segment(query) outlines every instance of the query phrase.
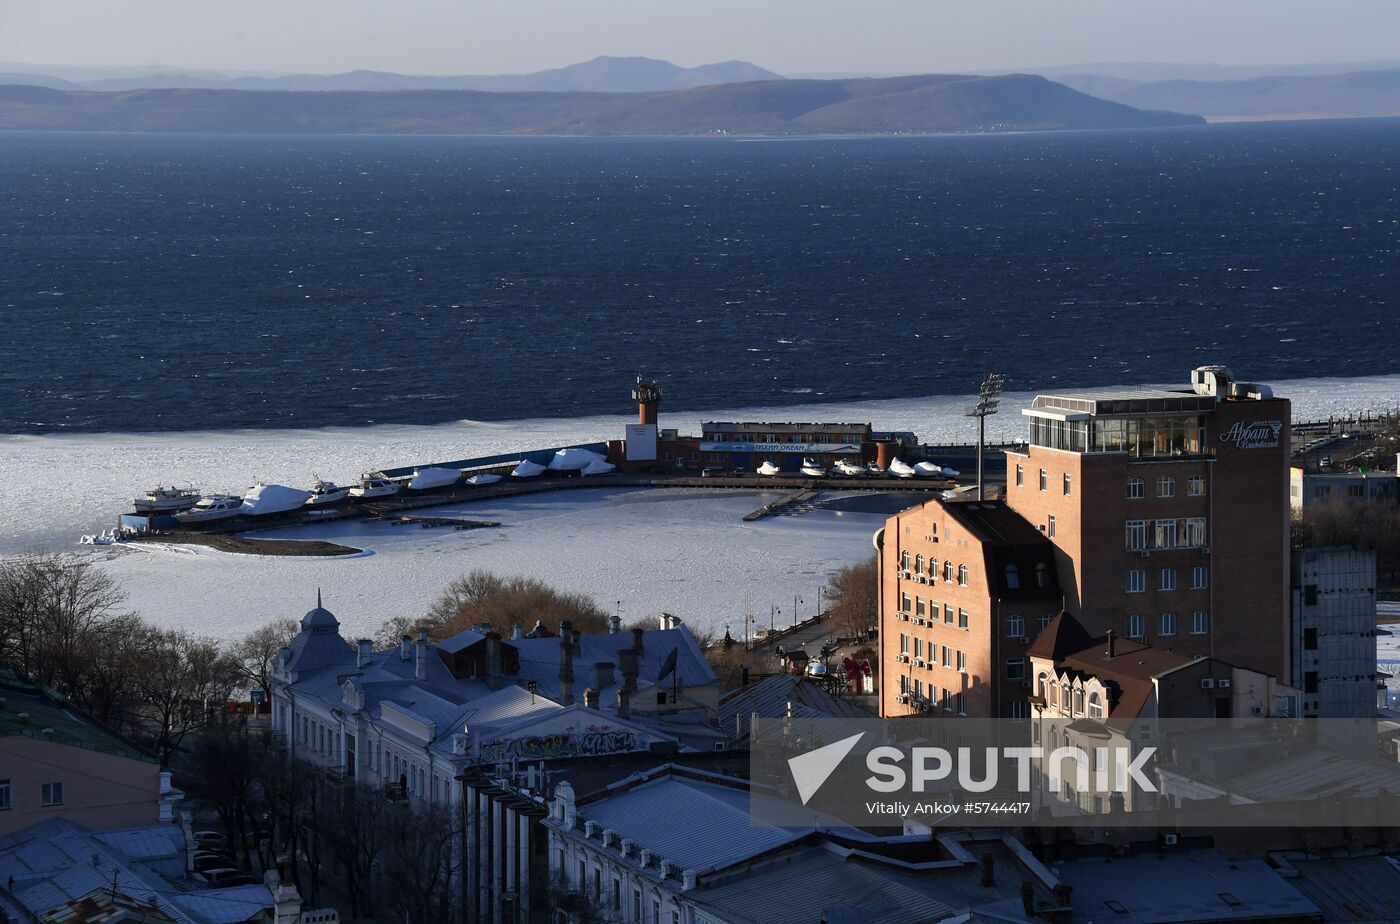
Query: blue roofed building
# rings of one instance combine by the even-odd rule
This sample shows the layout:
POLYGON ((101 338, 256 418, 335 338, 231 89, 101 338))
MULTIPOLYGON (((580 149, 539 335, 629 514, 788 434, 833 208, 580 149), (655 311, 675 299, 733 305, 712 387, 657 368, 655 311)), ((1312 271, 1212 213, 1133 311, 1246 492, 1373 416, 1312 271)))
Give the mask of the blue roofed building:
POLYGON ((302 903, 293 886, 278 883, 275 872, 266 883, 210 888, 188 871, 191 854, 182 825, 165 824, 105 831, 93 831, 68 820, 56 818, 42 821, 0 838, 0 920, 59 922, 120 921, 173 922, 177 924, 245 924, 251 922, 296 922, 302 903))

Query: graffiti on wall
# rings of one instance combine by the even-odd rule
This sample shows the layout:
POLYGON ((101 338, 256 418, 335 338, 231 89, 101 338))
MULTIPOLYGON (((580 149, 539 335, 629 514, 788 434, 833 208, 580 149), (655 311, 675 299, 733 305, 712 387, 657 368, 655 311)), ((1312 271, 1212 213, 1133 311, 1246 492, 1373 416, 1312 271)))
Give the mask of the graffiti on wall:
POLYGON ((634 731, 606 726, 588 726, 580 732, 572 730, 536 735, 528 735, 517 738, 487 743, 482 746, 480 757, 485 762, 507 762, 513 760, 533 760, 562 757, 594 756, 639 750, 645 745, 634 731))

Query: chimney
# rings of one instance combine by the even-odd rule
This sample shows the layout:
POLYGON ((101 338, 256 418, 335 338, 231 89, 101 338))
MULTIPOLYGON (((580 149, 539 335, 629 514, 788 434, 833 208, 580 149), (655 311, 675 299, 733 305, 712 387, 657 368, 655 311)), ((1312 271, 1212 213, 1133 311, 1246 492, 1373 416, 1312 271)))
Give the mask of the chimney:
POLYGON ((614 672, 615 664, 609 661, 601 661, 594 664, 596 676, 595 684, 596 689, 600 691, 613 685, 615 678, 614 672))
POLYGON ((621 632, 621 624, 620 615, 615 613, 610 616, 608 621, 610 634, 615 634, 621 632))
POLYGON ((981 855, 979 864, 980 872, 980 885, 984 888, 990 888, 995 885, 994 868, 994 857, 989 853, 985 853, 981 855))
POLYGON ((185 843, 185 865, 187 874, 194 872, 194 861, 195 855, 198 850, 198 845, 193 835, 192 817, 190 813, 182 811, 180 815, 180 823, 185 843))
POLYGON ((644 642, 645 630, 639 627, 632 629, 633 641, 633 647, 640 657, 644 649, 644 642))
POLYGON ((1107 631, 1107 657, 1111 659, 1116 656, 1115 635, 1114 630, 1110 628, 1107 631))
POLYGON ((598 689, 590 687, 585 689, 583 695, 583 703, 585 707, 592 709, 598 709, 600 705, 600 694, 598 689))
POLYGON ((749 684, 750 674, 750 664, 741 664, 741 686, 746 686, 749 684))
POLYGON ((640 658, 643 652, 643 639, 644 631, 638 628, 633 630, 634 644, 632 648, 619 651, 619 658, 622 677, 622 687, 629 692, 635 692, 638 688, 638 674, 640 658))
POLYGON ((363 669, 368 665, 372 652, 372 640, 362 638, 357 640, 357 668, 363 669))
POLYGON ((690 891, 695 889, 697 884, 697 871, 693 869, 685 869, 682 875, 682 891, 690 891))
POLYGON ((561 704, 566 707, 574 704, 573 683, 574 678, 573 663, 577 637, 574 632, 571 621, 565 620, 559 624, 560 636, 559 646, 560 658, 560 669, 559 673, 561 704))
POLYGON ((426 680, 427 669, 428 635, 427 629, 420 629, 416 649, 415 678, 419 680, 426 680))
POLYGON ((402 634, 400 641, 400 657, 401 661, 409 661, 411 656, 410 652, 412 640, 409 634, 402 634))
POLYGON ((522 626, 518 622, 513 625, 512 635, 512 639, 517 640, 523 638, 522 626))
POLYGON ((616 712, 619 718, 625 720, 630 718, 630 691, 623 687, 619 688, 617 692, 616 708, 616 712))
POLYGON ((486 647, 486 660, 485 669, 487 685, 491 689, 495 690, 501 687, 502 666, 501 637, 499 633, 492 631, 485 633, 486 647))

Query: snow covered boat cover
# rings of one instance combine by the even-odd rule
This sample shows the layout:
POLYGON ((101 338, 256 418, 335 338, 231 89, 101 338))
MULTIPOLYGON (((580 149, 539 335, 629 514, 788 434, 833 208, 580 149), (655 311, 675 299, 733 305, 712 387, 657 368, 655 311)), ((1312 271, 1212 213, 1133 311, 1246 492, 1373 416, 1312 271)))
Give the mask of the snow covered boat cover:
POLYGON ((482 486, 495 483, 502 480, 502 476, 492 473, 482 473, 474 476, 467 479, 469 483, 478 486, 482 486))
POLYGON ((603 459, 598 458, 582 470, 582 476, 588 476, 605 474, 614 470, 615 466, 603 459))
POLYGON ((311 496, 310 492, 279 484, 256 484, 244 495, 241 506, 243 514, 257 516, 284 512, 301 507, 311 496))
POLYGON ((915 469, 899 459, 893 459, 888 467, 888 472, 900 477, 909 477, 915 475, 915 469))
POLYGON ((546 471, 546 467, 538 464, 530 460, 526 459, 519 463, 512 473, 514 477, 522 478, 535 477, 546 471))
POLYGON ((960 471, 955 469, 949 468, 943 468, 942 473, 946 476, 951 477, 955 477, 960 475, 960 471))
POLYGON ((424 469, 416 470, 408 486, 412 490, 425 490, 443 487, 453 484, 460 478, 461 472, 456 469, 437 467, 431 467, 424 469))
POLYGON ((548 468, 555 471, 582 471, 596 462, 605 461, 602 456, 589 450, 574 448, 558 450, 549 463, 548 468))
POLYGON ((774 475, 780 473, 780 468, 776 465, 769 461, 766 461, 757 468, 757 473, 761 475, 774 475))
POLYGON ((914 467, 915 473, 920 476, 927 477, 933 477, 941 475, 943 471, 938 465, 926 461, 917 463, 914 467))

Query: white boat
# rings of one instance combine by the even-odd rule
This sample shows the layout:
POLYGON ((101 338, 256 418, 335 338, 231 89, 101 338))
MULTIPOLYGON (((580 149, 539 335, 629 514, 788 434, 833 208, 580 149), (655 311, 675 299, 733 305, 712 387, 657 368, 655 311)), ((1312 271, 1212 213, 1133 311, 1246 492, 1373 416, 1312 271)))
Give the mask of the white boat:
POLYGON ((488 472, 475 475, 467 479, 467 482, 475 486, 483 486, 496 483, 502 481, 502 476, 497 474, 488 472))
POLYGON ((306 503, 311 506, 321 506, 333 504, 346 499, 349 495, 351 489, 318 478, 314 483, 310 491, 311 496, 306 503))
POLYGON ((196 505, 202 495, 197 488, 181 488, 157 486, 133 501, 134 510, 138 513, 165 513, 188 509, 196 505))
POLYGON ((867 472, 874 475, 879 475, 884 474, 884 470, 875 461, 871 461, 866 467, 867 472))
POLYGON ((916 473, 915 469, 896 457, 890 464, 888 468, 888 473, 900 478, 914 478, 916 473))
POLYGON ((194 524, 226 519, 243 514, 242 504, 244 499, 235 496, 217 494, 202 496, 192 508, 175 514, 176 520, 182 524, 194 524))
POLYGON ((800 469, 801 474, 811 477, 825 477, 827 473, 825 469, 814 460, 809 457, 803 459, 800 469))
POLYGON ((536 477, 546 471, 546 467, 527 459, 520 462, 512 472, 512 476, 518 478, 527 478, 536 477))
POLYGON ((940 477, 943 473, 942 468, 931 462, 923 461, 915 464, 914 469, 916 476, 921 477, 940 477))
POLYGON ((548 464, 549 469, 555 471, 582 471, 597 462, 606 462, 603 456, 589 450, 574 448, 566 448, 556 452, 548 464))
POLYGON ((843 476, 853 477, 865 475, 867 471, 863 466, 845 459, 841 459, 835 465, 835 471, 843 476))
POLYGON ((461 472, 455 469, 436 467, 415 470, 415 471, 408 485, 408 490, 419 491, 424 491, 443 488, 455 484, 461 477, 461 472))
POLYGON ((389 479, 381 472, 362 474, 359 486, 349 489, 349 496, 354 500, 364 500, 390 496, 399 492, 400 484, 389 479))
POLYGON ((779 474, 781 469, 770 461, 766 461, 757 468, 757 473, 760 475, 770 476, 779 474))
POLYGON ((960 475, 960 471, 952 468, 942 468, 942 472, 944 476, 952 478, 960 475))
POLYGON ((581 471, 582 476, 593 476, 610 473, 615 469, 614 465, 601 458, 598 458, 581 471))
POLYGON ((243 514, 254 516, 264 516, 291 511, 303 506, 311 496, 310 492, 284 485, 259 483, 255 485, 246 492, 243 498, 241 510, 243 514))

